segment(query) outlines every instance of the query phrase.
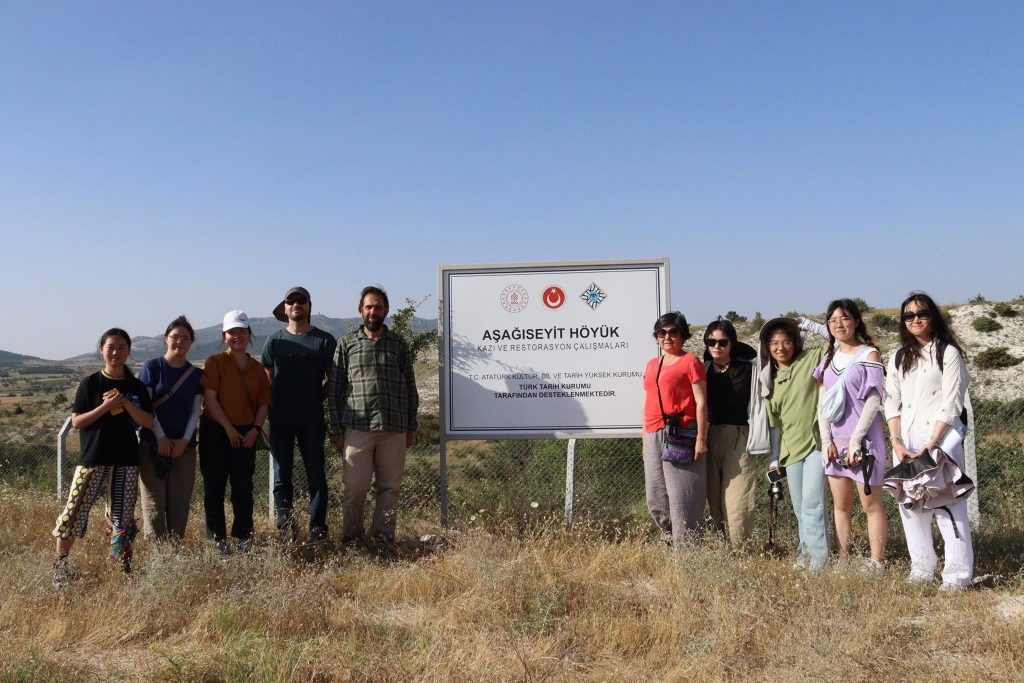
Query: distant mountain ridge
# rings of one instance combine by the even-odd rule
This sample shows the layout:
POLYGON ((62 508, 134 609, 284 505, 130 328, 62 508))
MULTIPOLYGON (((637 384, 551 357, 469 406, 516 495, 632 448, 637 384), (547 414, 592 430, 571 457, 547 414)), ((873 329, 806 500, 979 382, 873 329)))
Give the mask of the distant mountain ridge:
POLYGON ((0 350, 0 365, 7 365, 18 364, 27 361, 41 360, 37 357, 24 355, 6 351, 0 350))
MULTIPOLYGON (((221 324, 196 329, 196 340, 187 357, 194 362, 200 362, 226 348, 222 343, 222 335, 221 324)), ((133 337, 131 354, 133 365, 148 359, 163 355, 165 348, 163 334, 133 337)), ((332 318, 319 314, 311 316, 311 324, 337 337, 357 328, 363 322, 359 317, 345 318, 332 318)), ((255 338, 249 353, 259 356, 265 339, 286 325, 272 317, 253 318, 249 321, 255 338)), ((412 325, 414 332, 421 332, 437 328, 437 320, 414 317, 412 325)), ((64 362, 75 362, 96 360, 98 354, 94 349, 88 352, 65 360, 64 362)))

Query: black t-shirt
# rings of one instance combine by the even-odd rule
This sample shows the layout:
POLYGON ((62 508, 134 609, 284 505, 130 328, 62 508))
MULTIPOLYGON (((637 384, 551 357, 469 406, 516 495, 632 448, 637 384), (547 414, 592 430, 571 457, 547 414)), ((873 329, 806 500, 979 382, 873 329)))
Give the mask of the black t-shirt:
MULTIPOLYGON (((136 425, 127 410, 122 408, 115 415, 113 411, 106 413, 90 425, 80 430, 81 452, 79 464, 86 466, 109 465, 138 465, 138 440, 136 434, 136 425)), ((83 379, 78 388, 71 412, 78 414, 86 413, 101 405, 105 391, 116 388, 127 398, 147 412, 152 412, 151 400, 145 387, 136 377, 130 376, 120 379, 112 379, 101 372, 97 372, 83 379)))
POLYGON ((707 372, 707 383, 709 423, 716 425, 748 425, 748 406, 751 388, 752 370, 751 364, 743 361, 732 361, 724 373, 718 373, 712 365, 707 372))

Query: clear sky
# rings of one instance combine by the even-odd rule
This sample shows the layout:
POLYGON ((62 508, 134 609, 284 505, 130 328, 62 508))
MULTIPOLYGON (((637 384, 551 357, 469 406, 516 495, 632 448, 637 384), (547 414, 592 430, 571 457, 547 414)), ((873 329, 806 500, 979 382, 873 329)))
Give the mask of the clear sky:
POLYGON ((315 311, 334 316, 354 315, 360 287, 381 282, 395 302, 431 295, 426 314, 435 315, 438 264, 670 257, 673 304, 697 324, 725 312, 821 311, 836 296, 861 296, 873 305, 896 305, 911 288, 925 288, 941 302, 961 302, 980 292, 993 299, 1024 295, 1024 3, 1018 2, 377 2, 3 2, 0 26, 0 287, 0 350, 61 359, 91 350, 102 330, 117 324, 136 334, 159 334, 170 319, 185 312, 197 327, 215 324, 231 308, 266 317, 291 284, 310 288, 315 311))

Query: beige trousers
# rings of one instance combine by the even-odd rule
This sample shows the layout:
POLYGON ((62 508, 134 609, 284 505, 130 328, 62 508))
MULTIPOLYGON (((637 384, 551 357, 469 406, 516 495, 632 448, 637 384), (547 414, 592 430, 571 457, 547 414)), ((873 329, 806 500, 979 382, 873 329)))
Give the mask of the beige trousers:
POLYGON ((747 425, 709 425, 708 445, 709 449, 707 482, 710 513, 716 527, 724 532, 727 526, 731 545, 736 549, 749 547, 752 535, 757 471, 754 457, 746 453, 748 430, 747 425))
POLYGON ((343 539, 351 539, 362 535, 365 499, 370 489, 372 479, 376 502, 370 529, 371 534, 394 539, 395 534, 399 493, 405 467, 406 445, 406 434, 391 432, 370 432, 347 428, 345 434, 343 477, 343 539))
POLYGON ((196 448, 187 448, 181 457, 174 459, 173 466, 165 478, 161 478, 157 475, 156 466, 150 447, 144 442, 139 445, 139 490, 142 509, 143 529, 147 539, 184 538, 190 511, 196 472, 196 448))

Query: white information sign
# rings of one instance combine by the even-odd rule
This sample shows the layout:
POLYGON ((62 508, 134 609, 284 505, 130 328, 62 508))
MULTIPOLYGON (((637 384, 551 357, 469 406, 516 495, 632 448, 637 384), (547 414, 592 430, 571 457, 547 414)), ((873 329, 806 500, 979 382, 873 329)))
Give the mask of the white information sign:
POLYGON ((448 438, 495 438, 592 435, 634 435, 640 432, 643 396, 642 375, 646 362, 658 352, 652 336, 654 322, 668 307, 668 259, 648 261, 582 262, 488 266, 442 266, 439 270, 443 328, 443 365, 441 373, 442 430, 448 438))

